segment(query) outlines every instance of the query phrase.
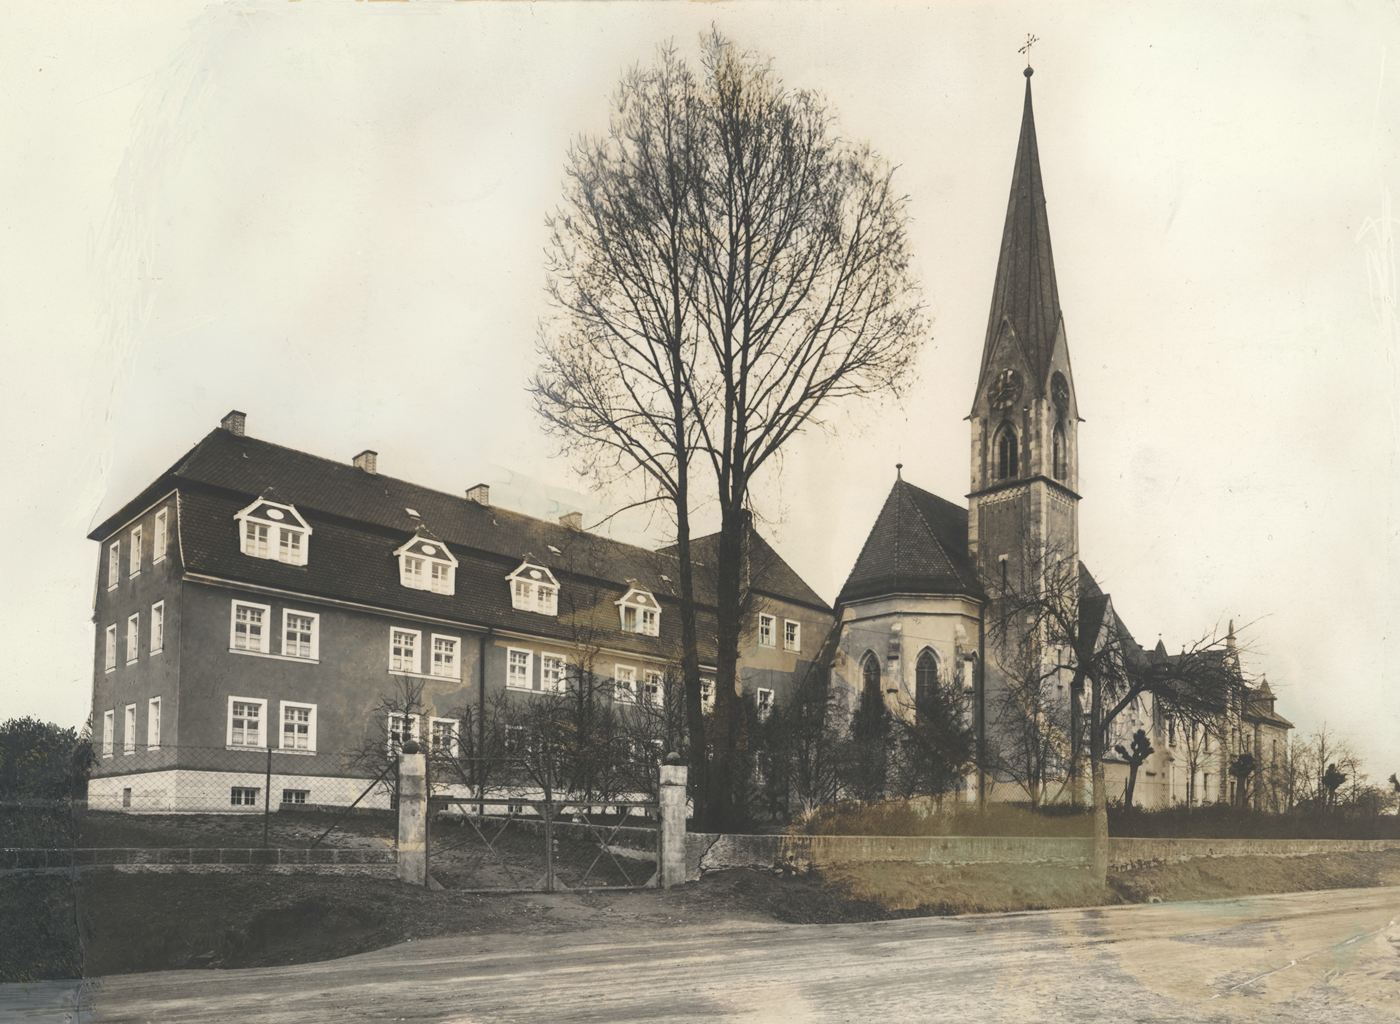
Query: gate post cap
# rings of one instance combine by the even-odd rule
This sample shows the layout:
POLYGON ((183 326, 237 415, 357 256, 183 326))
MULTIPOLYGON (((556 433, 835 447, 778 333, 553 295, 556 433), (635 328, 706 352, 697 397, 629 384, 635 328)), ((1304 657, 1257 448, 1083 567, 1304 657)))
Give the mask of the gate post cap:
POLYGON ((663 760, 663 764, 670 766, 677 766, 685 764, 679 753, 673 751, 666 754, 663 760))
POLYGON ((421 752, 420 744, 415 740, 410 738, 404 741, 401 745, 401 752, 405 754, 416 754, 421 752))

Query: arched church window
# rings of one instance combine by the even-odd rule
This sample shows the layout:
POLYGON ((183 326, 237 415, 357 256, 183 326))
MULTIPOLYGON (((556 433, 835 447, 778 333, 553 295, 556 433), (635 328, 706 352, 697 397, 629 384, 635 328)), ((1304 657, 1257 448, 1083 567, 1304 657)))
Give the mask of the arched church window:
POLYGON ((1013 479, 1019 475, 1019 447, 1015 428, 1008 422, 1001 425, 994 438, 995 477, 999 480, 1013 479))
POLYGON ((923 648, 916 662, 915 695, 916 711, 933 698, 937 691, 938 681, 938 657, 931 648, 923 648))
POLYGON ((880 666, 878 657, 872 651, 867 651, 862 661, 862 683, 864 692, 880 694, 880 666))
POLYGON ((1067 449, 1065 432, 1063 423, 1057 423, 1053 431, 1052 448, 1053 476, 1058 480, 1064 480, 1067 476, 1067 449))

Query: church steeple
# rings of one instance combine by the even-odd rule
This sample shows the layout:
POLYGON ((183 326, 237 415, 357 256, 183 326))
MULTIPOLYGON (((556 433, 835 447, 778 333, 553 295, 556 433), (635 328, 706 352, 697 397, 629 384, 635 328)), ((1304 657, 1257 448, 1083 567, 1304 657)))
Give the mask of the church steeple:
POLYGON ((971 412, 971 459, 969 545, 983 574, 1015 571, 1015 552, 1025 550, 1027 540, 1036 551, 1054 549, 1063 555, 1077 552, 1078 410, 1052 251, 1028 66, 1020 128, 979 376, 971 412), (1014 563, 1003 567, 1002 556, 1014 563))
POLYGON ((980 394, 1008 355, 1004 347, 1009 344, 1022 357, 1029 373, 1032 397, 1044 395, 1055 348, 1062 329, 1062 316, 1057 287, 1033 110, 1031 84, 1032 69, 1027 66, 1023 112, 978 384, 980 394))

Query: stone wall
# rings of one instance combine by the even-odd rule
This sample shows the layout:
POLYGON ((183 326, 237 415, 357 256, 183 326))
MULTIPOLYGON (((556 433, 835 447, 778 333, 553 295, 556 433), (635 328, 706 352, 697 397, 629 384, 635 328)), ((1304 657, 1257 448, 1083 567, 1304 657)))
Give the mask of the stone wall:
MULTIPOLYGON (((687 880, 696 880, 705 872, 737 867, 781 868, 796 871, 846 864, 892 862, 945 866, 965 864, 1030 863, 1089 866, 1092 841, 1086 837, 1005 837, 809 836, 688 833, 686 851, 687 880)), ((1200 858, 1239 856, 1297 857, 1317 854, 1400 850, 1400 840, 1297 840, 1113 838, 1110 844, 1110 866, 1121 868, 1148 863, 1168 863, 1200 858)))

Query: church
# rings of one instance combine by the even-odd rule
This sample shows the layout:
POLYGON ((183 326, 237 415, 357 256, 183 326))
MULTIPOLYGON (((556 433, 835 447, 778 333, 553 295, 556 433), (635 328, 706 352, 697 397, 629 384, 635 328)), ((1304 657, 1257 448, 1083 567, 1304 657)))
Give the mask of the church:
MULTIPOLYGON (((1162 643, 1153 652, 1141 649, 1081 560, 1079 526, 1078 398, 1056 278, 1027 67, 1022 118, 980 367, 970 406, 970 475, 966 506, 930 492, 903 478, 901 468, 835 603, 837 638, 831 673, 853 707, 859 693, 877 690, 892 713, 909 715, 930 686, 957 686, 965 696, 982 768, 964 783, 965 798, 1056 802, 1070 799, 1067 765, 1072 722, 1087 720, 1087 703, 1072 693, 1073 655, 1043 635, 1037 643, 1005 627, 1006 595, 1045 588, 1050 565, 1068 566, 1073 578, 1063 597, 1081 635, 1110 637, 1127 661, 1167 659, 1162 643), (1036 680, 1029 699, 1022 679, 1036 680)), ((1110 726, 1106 760, 1109 799, 1123 798, 1129 770, 1116 748, 1144 729, 1154 751, 1137 767, 1134 803, 1150 806, 1230 800, 1235 796, 1227 765, 1240 750, 1250 750, 1261 769, 1250 791, 1256 806, 1269 806, 1271 781, 1279 776, 1291 723, 1277 715, 1267 682, 1247 690, 1243 709, 1204 729, 1184 727, 1145 693, 1116 715, 1110 726)), ((1223 652, 1242 681, 1232 628, 1223 652)))

